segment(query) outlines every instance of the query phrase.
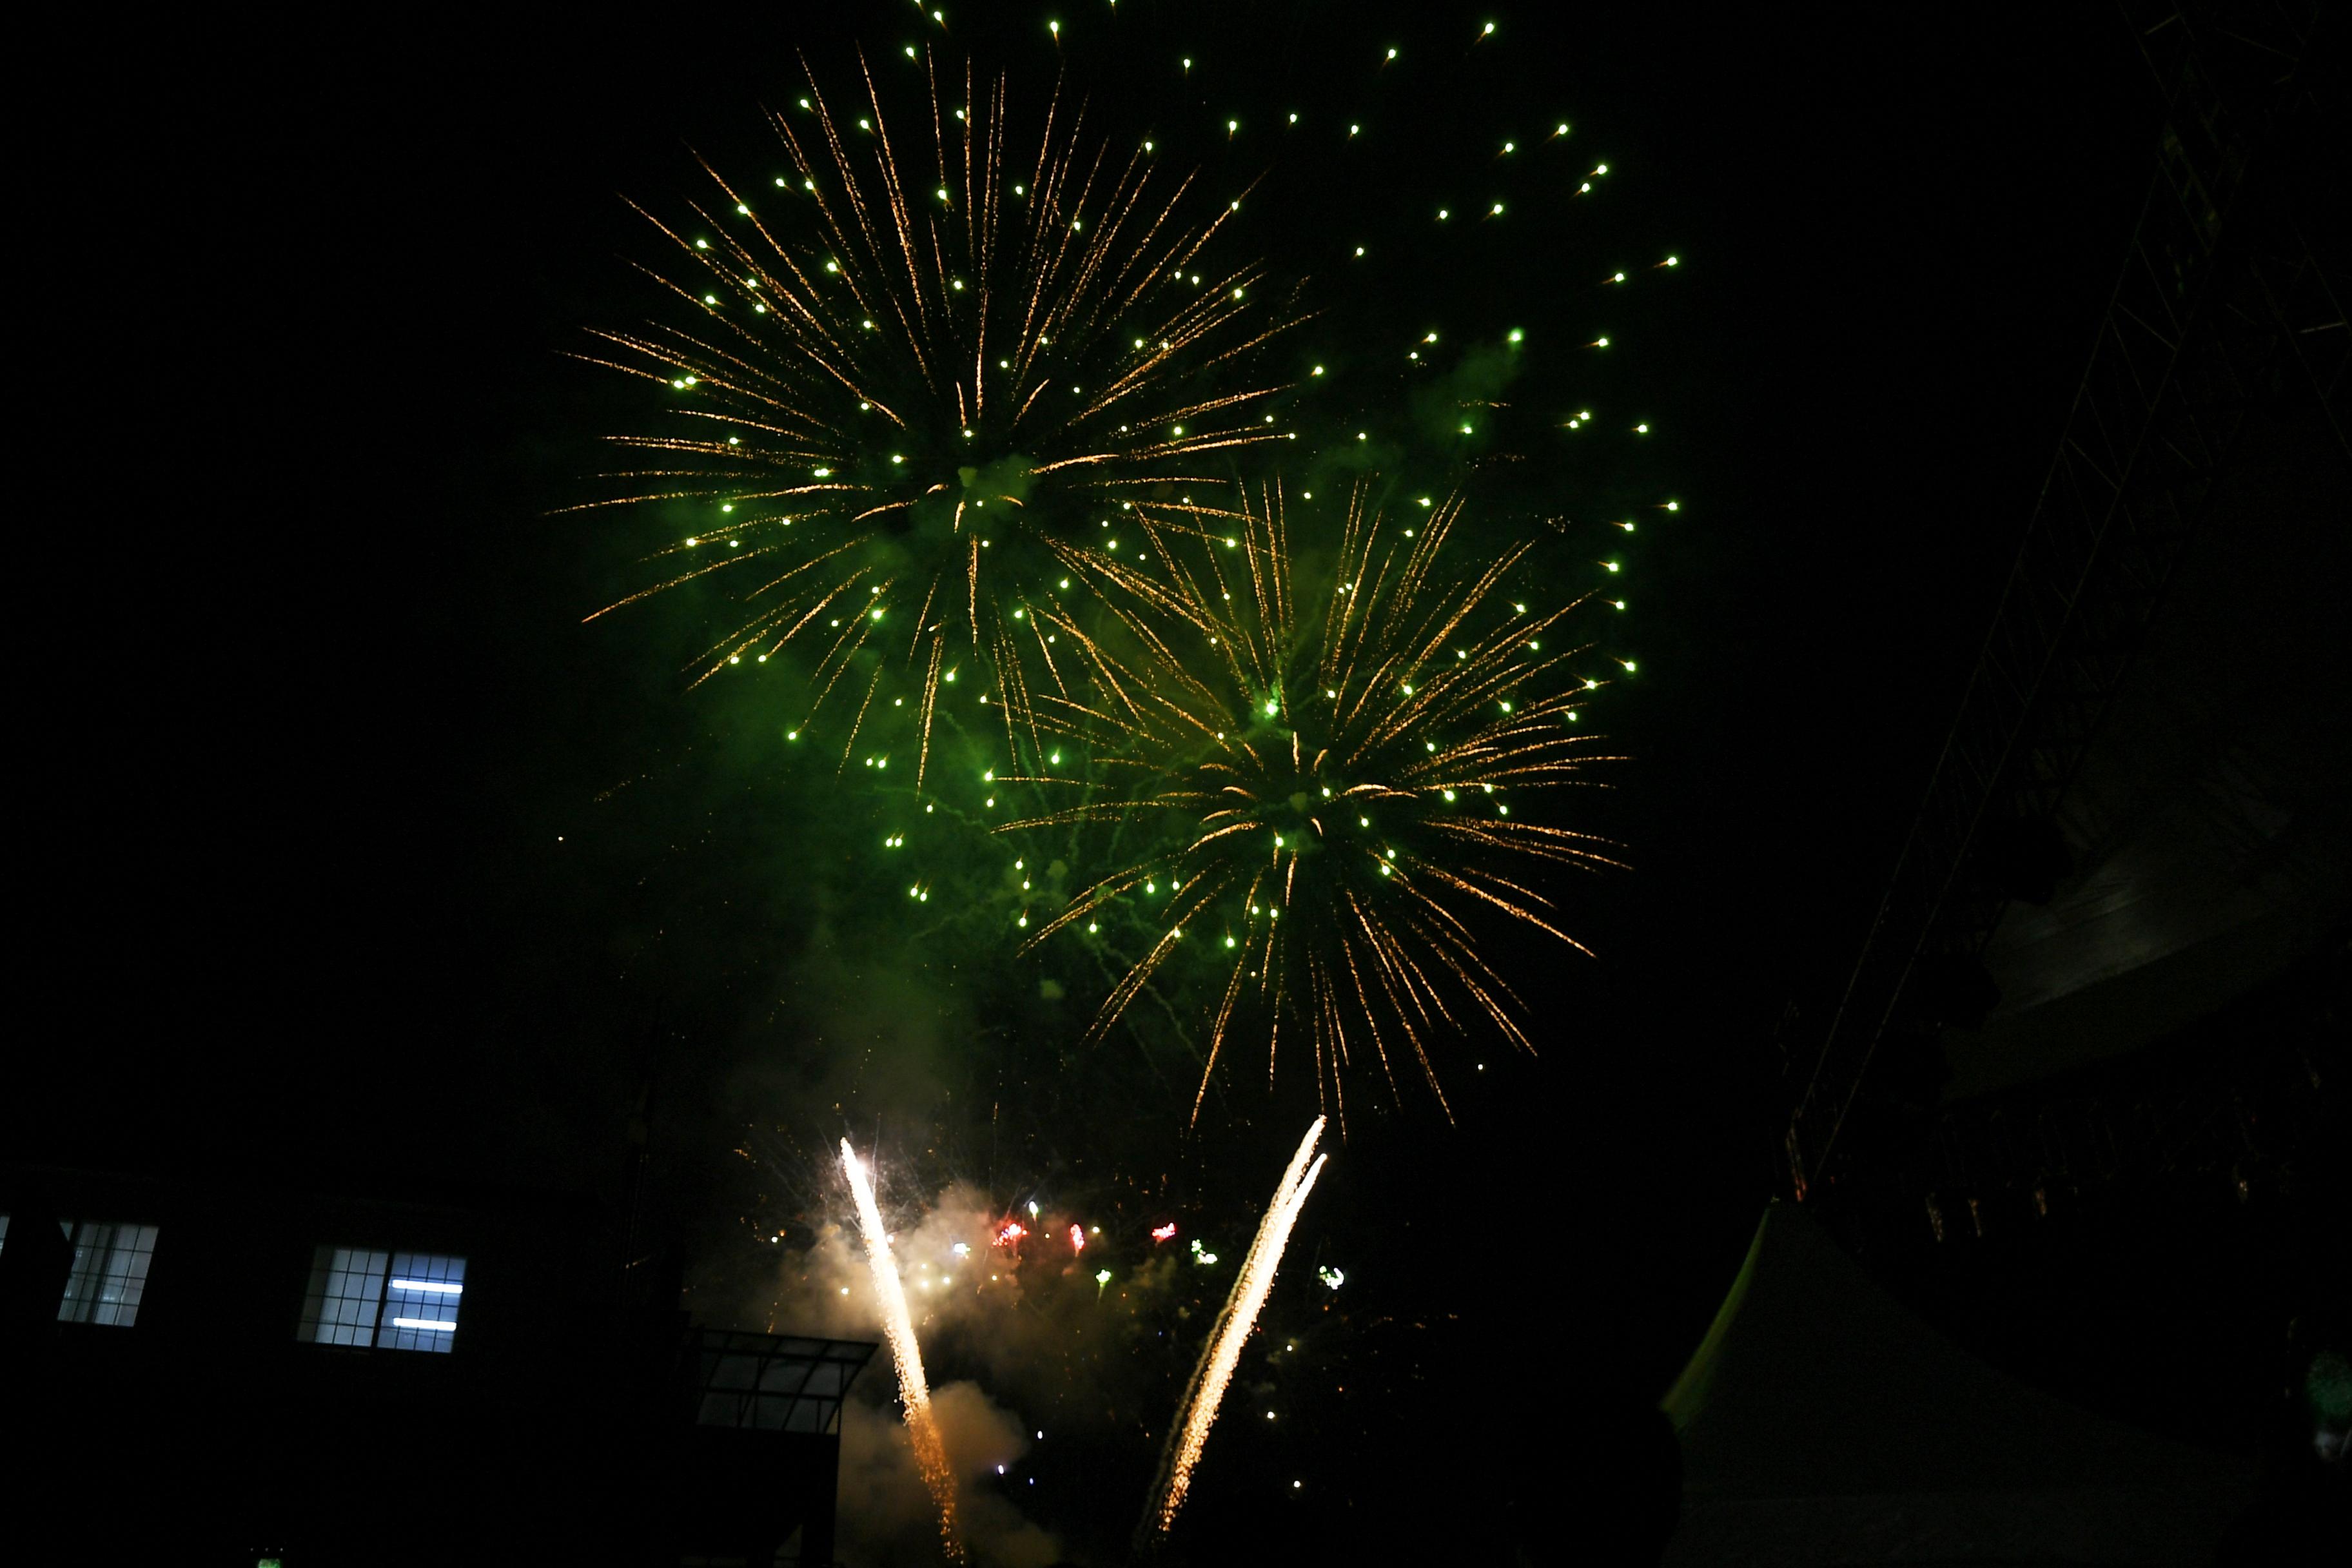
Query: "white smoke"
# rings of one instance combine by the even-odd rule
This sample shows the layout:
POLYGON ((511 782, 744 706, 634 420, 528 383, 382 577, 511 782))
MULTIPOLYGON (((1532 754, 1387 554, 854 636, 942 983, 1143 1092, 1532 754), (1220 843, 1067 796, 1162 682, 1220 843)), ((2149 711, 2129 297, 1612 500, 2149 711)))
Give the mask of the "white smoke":
MULTIPOLYGON (((843 1413, 837 1535, 843 1560, 859 1564, 931 1562, 938 1557, 938 1511, 924 1484, 908 1432, 895 1402, 886 1348, 854 1389, 843 1413)), ((892 1232, 892 1247, 919 1342, 928 1347, 950 1327, 983 1328, 986 1343, 1024 1319, 1019 1264, 1008 1250, 994 1245, 1001 1219, 975 1187, 957 1184, 923 1209, 911 1226, 892 1232)), ((974 1563, 1034 1568, 1060 1560, 1061 1545, 1054 1534, 1028 1519, 992 1483, 1027 1453, 1032 1442, 1024 1420, 968 1379, 933 1388, 931 1408, 956 1485, 957 1514, 967 1549, 974 1563)), ((856 1339, 881 1338, 873 1277, 854 1226, 824 1225, 807 1252, 790 1259, 766 1308, 770 1331, 856 1339)))
MULTIPOLYGON (((919 1472, 908 1432, 894 1410, 854 1399, 844 1410, 838 1507, 838 1544, 843 1560, 859 1564, 932 1562, 938 1555, 937 1513, 919 1472)), ((932 1391, 932 1407, 957 1484, 958 1516, 971 1561, 995 1568, 1041 1568, 1060 1560, 1060 1543, 1051 1532, 1022 1515, 1013 1503, 986 1484, 1000 1465, 1011 1468, 1031 1446, 1021 1421, 969 1381, 950 1384, 932 1391)))
MULTIPOLYGON (((1155 1245, 1136 1235, 1103 1236, 1074 1254, 1068 1228, 1094 1216, 1049 1205, 1033 1216, 1025 1205, 1009 1213, 971 1184, 958 1183, 931 1196, 892 1188, 886 1164, 879 1195, 903 1291, 925 1361, 943 1382, 931 1390, 932 1409, 954 1477, 961 1529, 974 1563, 1041 1565, 1061 1560, 1069 1545, 1023 1514, 996 1467, 1019 1474, 1034 1427, 1070 1428, 1072 1395, 1094 1430, 1165 1421, 1170 1414, 1154 1371, 1128 1354, 1121 1336, 1181 1320, 1202 1284, 1222 1288, 1225 1276, 1199 1268, 1182 1244, 1155 1245), (998 1245, 1008 1220, 1029 1232, 1016 1246, 998 1245), (1074 1345, 1098 1352, 1073 1362, 1074 1345)), ((838 1527, 844 1561, 859 1565, 937 1561, 939 1513, 921 1479, 884 1348, 855 1386, 844 1415, 838 1527)), ((819 1225, 804 1249, 783 1250, 768 1281, 723 1308, 708 1297, 697 1307, 750 1330, 871 1341, 883 1339, 875 1284, 844 1187, 837 1218, 819 1225)))

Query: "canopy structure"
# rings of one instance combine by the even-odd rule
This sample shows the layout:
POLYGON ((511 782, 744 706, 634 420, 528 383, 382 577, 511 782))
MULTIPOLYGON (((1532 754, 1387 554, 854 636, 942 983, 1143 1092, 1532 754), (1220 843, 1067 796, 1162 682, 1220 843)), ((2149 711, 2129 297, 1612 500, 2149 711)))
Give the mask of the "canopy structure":
POLYGON ((1708 1331, 1663 1403, 1681 1439, 1685 1483, 1682 1521, 1664 1560, 1667 1567, 1822 1568, 1835 1564, 2000 1564, 2000 1568, 2205 1563, 2231 1517, 2252 1497, 2253 1465, 2166 1440, 2049 1397, 1976 1360, 1919 1321, 1866 1276, 1800 1207, 1777 1202, 1766 1210, 1739 1273, 1708 1331))

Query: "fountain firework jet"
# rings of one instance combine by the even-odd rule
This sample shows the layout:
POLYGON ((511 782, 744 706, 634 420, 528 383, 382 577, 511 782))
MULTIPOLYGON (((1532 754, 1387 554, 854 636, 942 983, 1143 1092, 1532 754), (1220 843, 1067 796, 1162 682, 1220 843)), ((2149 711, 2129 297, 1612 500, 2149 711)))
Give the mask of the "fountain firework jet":
POLYGON ((1166 1534, 1181 1508, 1224 1393, 1236 1368, 1240 1352, 1268 1294, 1291 1230, 1326 1158, 1313 1152, 1326 1121, 1318 1116, 1307 1131, 1278 1185, 1192 1377, 1164 1450, 1150 1502, 1136 1532, 1136 1554, 1144 1555, 1166 1534))
POLYGON ((953 1479, 931 1408, 914 1329, 870 1179, 846 1139, 841 1142, 842 1161, 854 1194, 887 1336, 898 1372, 908 1426, 919 1468, 939 1510, 942 1548, 948 1562, 961 1563, 966 1560, 956 1518, 953 1479))

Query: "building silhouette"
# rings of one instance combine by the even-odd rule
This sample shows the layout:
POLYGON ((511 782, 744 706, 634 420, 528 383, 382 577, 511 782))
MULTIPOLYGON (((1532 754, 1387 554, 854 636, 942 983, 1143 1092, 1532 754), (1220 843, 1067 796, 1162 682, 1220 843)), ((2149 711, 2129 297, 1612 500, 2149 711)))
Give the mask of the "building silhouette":
POLYGON ((685 1563, 832 1563, 842 1397, 876 1347, 866 1343, 702 1329, 677 1309, 679 1268, 667 1254, 630 1258, 620 1229, 584 1199, 519 1191, 331 1195, 52 1169, 16 1169, 0 1179, 0 1279, 14 1560, 308 1564, 403 1561, 685 1563))

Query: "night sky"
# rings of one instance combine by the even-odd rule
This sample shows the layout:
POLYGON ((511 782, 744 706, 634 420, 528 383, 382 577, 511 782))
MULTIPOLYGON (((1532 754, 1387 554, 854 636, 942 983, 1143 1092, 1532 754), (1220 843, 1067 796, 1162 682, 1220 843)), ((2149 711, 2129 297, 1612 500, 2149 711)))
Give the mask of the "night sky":
MULTIPOLYGON (((36 866, 23 969, 54 1095, 9 1095, 16 1146, 64 1164, 261 1176, 299 1185, 496 1183, 620 1197, 636 1088, 656 1076, 656 1177, 667 1222, 723 1264, 745 1191, 729 1150, 758 1126, 786 1206, 839 1200, 814 1158, 845 1131, 1013 1195, 1050 1173, 1175 1161, 1178 1187, 1209 1208, 1265 1192, 1305 1118, 1244 1072, 1199 1139, 1129 1065, 1084 1083, 985 1085, 942 1111, 888 1058, 924 1029, 844 1000, 891 984, 785 888, 796 849, 772 803, 822 794, 761 752, 652 651, 664 624, 580 620, 608 599, 630 556, 598 520, 545 514, 576 497, 621 394, 559 353, 644 304, 617 258, 635 235, 617 193, 664 201, 694 180, 687 146, 756 147, 758 106, 793 87, 793 49, 898 45, 903 7, 773 7, 593 26, 570 18, 226 23, 71 51, 28 152, 26 376, 43 412, 19 536, 28 538, 25 852, 36 866), (1018 1153, 982 1144, 975 1092, 1027 1102, 1018 1153)), ((1500 1538, 1569 1434, 1531 1432, 1507 1344, 1522 1342, 1544 1382, 1654 1399, 1711 1316, 1773 1181, 1782 1094, 1770 1032, 1797 979, 1851 957, 2026 521, 2143 190, 2156 109, 2122 25, 2099 8, 1874 16, 1652 5, 1613 20, 1499 14, 1530 124, 1567 115, 1620 182, 1597 225, 1685 259, 1675 295, 1643 317, 1663 468, 1686 508, 1647 566, 1643 679, 1616 694, 1609 725, 1633 756, 1591 809, 1636 868, 1578 890, 1580 930, 1600 959, 1523 969, 1539 1059, 1485 1047, 1450 1128, 1420 1099, 1350 1129, 1300 1234, 1360 1277, 1349 1344, 1385 1367, 1382 1398, 1322 1414, 1313 1458, 1247 1436, 1265 1459, 1318 1478, 1302 1541, 1435 1515, 1431 1540, 1500 1538)), ((1262 71, 1308 99, 1386 33, 1457 53, 1488 12, 1306 5, 1264 39, 1262 71)), ((1030 73, 1052 68, 1037 10, 991 6, 975 45, 1030 73)), ((1486 105, 1400 93, 1400 160, 1486 105)), ((1241 1526, 1213 1450, 1198 1503, 1203 1543, 1241 1526)), ((1541 300, 1547 258, 1518 256, 1507 285, 1541 300)), ((1065 1499, 1045 1521, 1086 1539, 1091 1504, 1065 1499)))

